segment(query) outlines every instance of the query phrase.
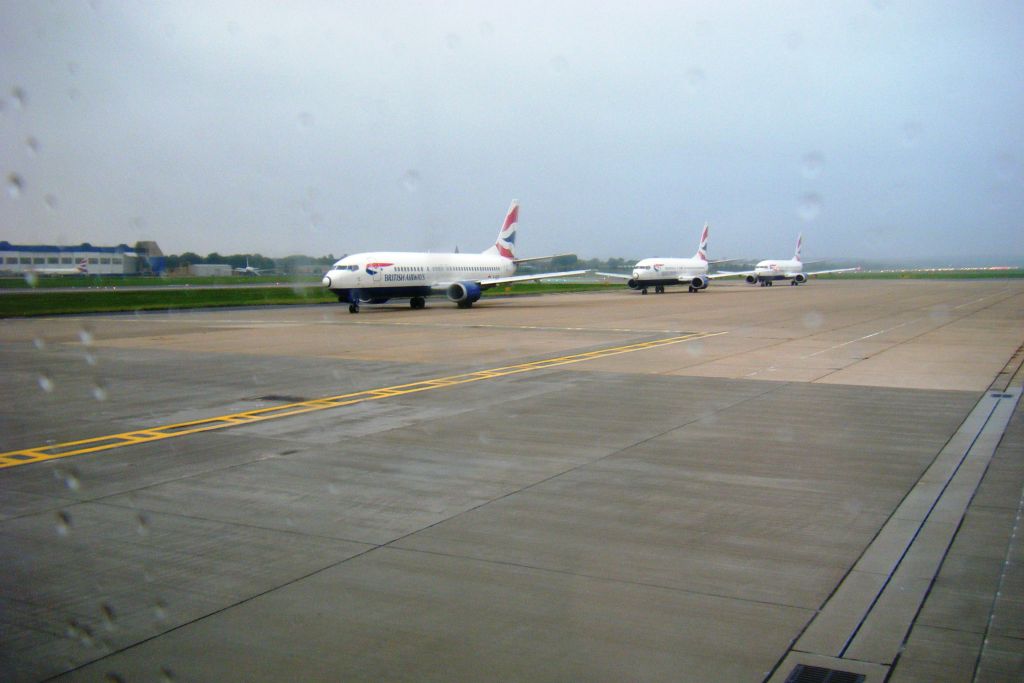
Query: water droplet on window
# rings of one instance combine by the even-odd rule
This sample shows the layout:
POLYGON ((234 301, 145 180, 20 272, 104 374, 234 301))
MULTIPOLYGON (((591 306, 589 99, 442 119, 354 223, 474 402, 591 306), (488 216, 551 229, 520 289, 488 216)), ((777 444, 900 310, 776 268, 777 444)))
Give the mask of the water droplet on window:
POLYGON ((59 204, 57 199, 54 195, 50 194, 46 194, 44 197, 44 202, 47 208, 53 211, 57 209, 59 204))
POLYGON ((68 638, 75 640, 87 647, 93 646, 93 639, 91 629, 72 618, 68 623, 65 633, 68 638))
POLYGON ((51 393, 54 388, 54 383, 52 379, 47 375, 43 374, 38 377, 37 380, 40 389, 47 393, 51 393))
POLYGON ((161 679, 160 679, 162 683, 172 683, 177 680, 176 676, 173 671, 168 667, 162 666, 160 670, 161 674, 161 679))
POLYGON ((11 91, 11 96, 18 108, 24 108, 27 104, 27 94, 23 88, 15 86, 11 91))
POLYGON ((330 483, 327 487, 328 493, 332 494, 333 495, 338 495, 339 491, 339 488, 334 483, 330 483))
POLYGON ((704 349, 703 343, 698 340, 685 344, 686 351, 690 356, 695 358, 703 355, 704 349))
POLYGON ((136 531, 138 535, 143 536, 148 535, 150 523, 148 516, 141 512, 137 517, 136 531))
POLYGON ((419 189, 420 179, 420 174, 416 171, 411 169, 406 172, 401 181, 406 190, 413 193, 419 189))
POLYGON ((806 179, 811 179, 817 178, 820 174, 824 165, 824 156, 819 152, 813 151, 804 155, 802 159, 801 166, 802 173, 806 179))
POLYGON ((30 156, 36 156, 39 152, 40 146, 38 141, 35 137, 29 136, 26 140, 26 149, 30 156))
POLYGON ((70 514, 65 511, 58 511, 56 515, 57 519, 55 527, 57 535, 61 537, 67 537, 71 531, 72 521, 70 514))
POLYGON ((80 487, 80 482, 77 470, 74 468, 65 469, 63 468, 54 469, 54 477, 60 481, 71 491, 78 491, 80 487))
POLYGON ((820 213, 822 206, 821 197, 815 193, 806 193, 800 200, 798 207, 798 213, 801 219, 806 222, 810 222, 816 219, 820 213))
POLYGON ((154 605, 154 614, 155 618, 159 621, 164 621, 168 615, 167 610, 167 606, 166 602, 159 598, 154 605))
POLYGON ((815 330, 820 328, 824 321, 824 317, 818 312, 812 311, 807 313, 803 317, 803 325, 810 330, 815 330))
POLYGON ((103 603, 100 605, 100 609, 103 619, 104 628, 109 631, 113 631, 116 627, 116 614, 112 606, 108 603, 103 603))
POLYGON ((902 135, 902 142, 905 147, 912 147, 916 145, 920 137, 922 130, 921 126, 919 123, 911 121, 904 124, 901 131, 902 135))
POLYGON ((78 335, 81 343, 87 346, 91 345, 93 341, 93 334, 88 328, 84 328, 79 331, 78 335))
POLYGON ((693 67, 686 70, 685 77, 687 86, 691 93, 697 92, 704 83, 705 81, 705 75, 703 70, 697 67, 693 67))
POLYGON ((33 341, 33 346, 38 350, 43 350, 47 347, 45 340, 37 337, 33 341))
POLYGON ((7 178, 7 192, 10 197, 16 199, 20 197, 24 191, 25 183, 24 179, 19 174, 11 172, 7 178))
POLYGON ((101 381, 96 381, 91 389, 91 394, 95 400, 102 402, 107 400, 108 396, 108 391, 101 381))
POLYGON ((24 275, 24 279, 28 286, 35 288, 38 284, 38 275, 33 272, 25 272, 24 275))
POLYGON ((115 672, 109 672, 106 674, 105 681, 108 683, 125 683, 125 679, 119 674, 115 672))
POLYGON ((551 68, 558 73, 563 73, 567 71, 569 67, 569 63, 566 57, 562 55, 556 55, 550 60, 551 68))

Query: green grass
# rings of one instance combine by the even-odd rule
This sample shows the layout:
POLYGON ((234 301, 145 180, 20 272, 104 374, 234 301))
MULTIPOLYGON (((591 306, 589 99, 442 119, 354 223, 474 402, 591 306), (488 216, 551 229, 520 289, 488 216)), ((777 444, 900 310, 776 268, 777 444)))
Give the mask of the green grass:
POLYGON ((822 275, 813 277, 824 279, 962 279, 979 279, 1020 278, 1024 277, 1024 269, 997 270, 981 269, 961 270, 920 270, 898 271, 868 271, 822 275))
MULTIPOLYGON (((280 281, 270 277, 188 278, 165 279, 137 278, 155 286, 144 291, 126 291, 115 289, 88 289, 101 286, 95 282, 112 282, 105 287, 139 286, 131 279, 96 278, 81 291, 0 294, 0 317, 18 317, 45 315, 245 306, 335 303, 337 297, 322 287, 295 287, 289 286, 228 289, 163 289, 159 284, 234 284, 274 282, 280 281)), ((941 279, 1024 278, 1024 268, 1007 271, 976 270, 957 271, 864 272, 817 276, 826 279, 941 279)), ((483 293, 486 297, 597 291, 612 291, 626 288, 622 283, 598 283, 582 282, 560 283, 532 282, 490 288, 483 293)), ((40 278, 65 284, 74 278, 40 278)))
MULTIPOLYGON (((336 303, 336 296, 324 288, 282 286, 238 289, 163 289, 156 287, 146 291, 86 290, 71 292, 47 292, 28 294, 0 294, 0 317, 19 317, 45 315, 154 310, 272 305, 336 303)), ((598 290, 617 286, 589 283, 525 283, 486 290, 485 295, 519 295, 598 290)))
POLYGON ((336 297, 324 288, 308 288, 277 287, 273 288, 227 289, 157 289, 151 291, 91 291, 0 295, 0 317, 11 317, 79 313, 156 310, 190 308, 324 303, 336 301, 336 297))
POLYGON ((170 285, 189 285, 193 286, 214 285, 237 285, 281 283, 285 284, 295 282, 307 283, 320 281, 320 276, 287 276, 265 275, 261 276, 171 277, 147 277, 137 276, 115 277, 96 275, 77 276, 37 276, 31 284, 25 277, 0 277, 0 289, 90 288, 131 287, 151 286, 155 288, 170 285))

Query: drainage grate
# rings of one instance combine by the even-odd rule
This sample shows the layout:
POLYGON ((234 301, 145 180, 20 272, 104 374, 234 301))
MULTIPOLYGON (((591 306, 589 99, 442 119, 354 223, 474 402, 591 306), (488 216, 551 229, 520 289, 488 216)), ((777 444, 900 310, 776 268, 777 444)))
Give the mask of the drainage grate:
POLYGON ((990 394, 990 398, 1013 398, 1013 394, 1005 393, 994 392, 990 394))
POLYGON ((785 683, 863 683, 866 678, 864 674, 842 671, 821 667, 797 664, 786 679, 785 683))

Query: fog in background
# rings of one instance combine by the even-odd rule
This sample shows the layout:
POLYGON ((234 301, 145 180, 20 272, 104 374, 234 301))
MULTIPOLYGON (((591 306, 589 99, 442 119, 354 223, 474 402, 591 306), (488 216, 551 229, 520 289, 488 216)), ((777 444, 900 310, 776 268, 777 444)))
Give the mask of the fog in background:
POLYGON ((1024 4, 903 2, 542 2, 351 3, 337 2, 9 2, 0 3, 0 153, 5 190, 0 196, 0 238, 15 243, 114 244, 154 238, 166 252, 339 255, 368 249, 476 251, 491 245, 510 200, 522 200, 518 247, 522 256, 572 251, 583 257, 691 255, 705 220, 711 224, 711 257, 788 257, 798 232, 805 233, 804 257, 936 260, 959 264, 1024 263, 1024 83, 1024 4))

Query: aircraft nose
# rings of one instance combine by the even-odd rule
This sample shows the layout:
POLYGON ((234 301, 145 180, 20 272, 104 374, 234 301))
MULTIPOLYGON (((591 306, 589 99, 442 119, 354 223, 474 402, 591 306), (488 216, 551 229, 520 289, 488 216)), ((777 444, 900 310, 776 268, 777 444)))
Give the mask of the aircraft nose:
POLYGON ((322 280, 322 284, 329 289, 332 285, 332 281, 330 273, 326 273, 322 280))

